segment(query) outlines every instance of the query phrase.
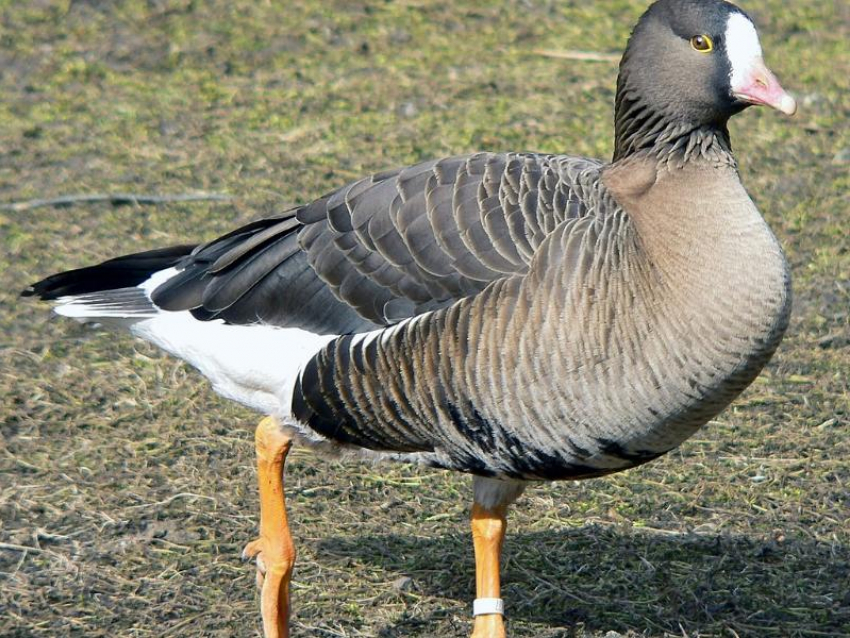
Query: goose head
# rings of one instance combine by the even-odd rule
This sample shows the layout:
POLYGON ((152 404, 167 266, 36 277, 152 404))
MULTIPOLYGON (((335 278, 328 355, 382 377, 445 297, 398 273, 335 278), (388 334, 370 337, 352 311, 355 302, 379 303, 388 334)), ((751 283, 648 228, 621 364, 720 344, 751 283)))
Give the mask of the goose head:
POLYGON ((796 103, 765 64, 757 31, 753 22, 740 8, 723 0, 660 0, 649 7, 634 29, 620 64, 618 80, 615 120, 617 155, 621 156, 650 146, 678 132, 683 135, 693 130, 711 128, 723 131, 729 118, 752 105, 766 105, 789 115, 796 111, 796 103))

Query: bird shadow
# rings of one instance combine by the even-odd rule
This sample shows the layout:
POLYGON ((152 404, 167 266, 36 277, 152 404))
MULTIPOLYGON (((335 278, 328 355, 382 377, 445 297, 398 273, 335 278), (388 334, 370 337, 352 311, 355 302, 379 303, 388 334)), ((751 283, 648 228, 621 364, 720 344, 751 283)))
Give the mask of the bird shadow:
MULTIPOLYGON (((506 538, 502 574, 502 592, 509 621, 537 626, 536 635, 571 636, 577 627, 589 631, 629 631, 654 635, 663 633, 695 635, 733 631, 738 635, 805 635, 814 627, 824 636, 846 636, 850 627, 850 548, 836 543, 749 537, 744 535, 653 532, 618 526, 586 525, 582 527, 510 535, 506 538)), ((318 561, 370 564, 385 571, 402 598, 406 589, 416 594, 452 599, 469 606, 474 592, 474 569, 470 538, 463 534, 450 534, 428 539, 393 534, 356 537, 334 537, 317 542, 318 561)), ((381 638, 416 634, 428 619, 404 617, 380 632, 381 638)))

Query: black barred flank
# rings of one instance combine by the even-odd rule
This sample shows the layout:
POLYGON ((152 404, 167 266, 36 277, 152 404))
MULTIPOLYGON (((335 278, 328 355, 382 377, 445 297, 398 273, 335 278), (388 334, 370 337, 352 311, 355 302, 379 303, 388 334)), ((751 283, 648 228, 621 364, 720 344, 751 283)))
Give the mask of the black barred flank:
POLYGON ((648 462, 664 454, 668 450, 643 450, 627 451, 623 445, 616 441, 603 437, 599 437, 595 440, 599 446, 599 450, 601 453, 636 465, 648 462))
POLYGON ((293 416, 324 437, 341 443, 379 451, 411 452, 430 451, 434 448, 427 442, 414 436, 407 423, 408 407, 380 387, 370 387, 364 396, 364 388, 355 381, 365 378, 355 374, 359 366, 363 375, 373 372, 378 351, 375 344, 354 343, 354 337, 347 335, 332 341, 306 363, 295 385, 292 403, 293 416))

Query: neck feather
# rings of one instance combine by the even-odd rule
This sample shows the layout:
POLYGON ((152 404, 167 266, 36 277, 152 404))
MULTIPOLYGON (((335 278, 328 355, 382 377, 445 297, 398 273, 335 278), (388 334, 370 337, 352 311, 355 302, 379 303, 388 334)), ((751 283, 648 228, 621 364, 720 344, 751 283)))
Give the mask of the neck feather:
POLYGON ((618 89, 615 111, 615 139, 614 162, 636 155, 652 156, 663 162, 679 164, 694 159, 701 158, 717 163, 735 166, 726 121, 707 123, 694 122, 649 104, 622 85, 618 89))

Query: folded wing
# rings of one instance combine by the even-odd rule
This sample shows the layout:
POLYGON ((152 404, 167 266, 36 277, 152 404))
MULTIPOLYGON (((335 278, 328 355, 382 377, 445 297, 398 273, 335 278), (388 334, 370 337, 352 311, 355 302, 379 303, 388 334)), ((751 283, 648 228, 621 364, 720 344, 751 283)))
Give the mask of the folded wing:
POLYGON ((197 319, 221 319, 234 324, 264 323, 284 327, 296 327, 322 334, 355 333, 386 326, 479 293, 490 282, 512 274, 524 274, 538 245, 562 220, 588 215, 586 189, 593 186, 600 163, 595 160, 552 155, 482 153, 426 162, 405 169, 377 174, 346 186, 311 203, 270 218, 256 221, 195 249, 177 267, 180 273, 152 291, 153 303, 166 310, 191 310, 197 319))

